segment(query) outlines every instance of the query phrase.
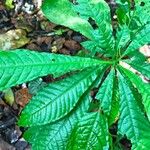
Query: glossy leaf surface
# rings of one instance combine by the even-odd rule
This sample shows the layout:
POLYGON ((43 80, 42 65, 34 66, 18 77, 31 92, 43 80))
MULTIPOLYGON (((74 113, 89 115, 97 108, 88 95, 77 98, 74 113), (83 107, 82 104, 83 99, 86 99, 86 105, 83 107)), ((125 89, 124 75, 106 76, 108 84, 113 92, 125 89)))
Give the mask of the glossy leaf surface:
POLYGON ((76 150, 78 149, 83 150, 87 149, 86 150, 90 149, 94 150, 101 149, 108 149, 108 139, 109 141, 108 132, 108 128, 107 124, 106 119, 104 116, 100 115, 99 111, 94 113, 85 114, 81 119, 79 119, 78 123, 77 123, 72 131, 71 136, 68 143, 67 148, 69 150, 76 150))
POLYGON ((8 52, 4 51, 0 51, 0 90, 3 90, 9 87, 26 82, 34 79, 40 76, 44 76, 50 74, 54 74, 55 76, 59 76, 68 72, 83 69, 87 67, 97 66, 100 62, 99 60, 87 58, 87 59, 80 57, 73 57, 61 55, 42 53, 40 53, 27 50, 17 50, 15 51, 10 51, 8 52))
POLYGON ((119 73, 119 88, 121 97, 120 98, 120 116, 118 129, 121 134, 123 135, 127 135, 127 137, 131 140, 133 149, 140 149, 140 148, 145 150, 149 148, 149 135, 146 133, 148 133, 150 128, 150 124, 146 119, 144 115, 140 110, 131 91, 131 90, 127 84, 127 80, 121 75, 119 73), (144 121, 144 125, 143 123, 144 121))
POLYGON ((22 113, 19 123, 20 125, 29 126, 41 125, 53 122, 67 115, 76 105, 78 101, 84 92, 89 88, 92 83, 96 78, 98 74, 98 70, 92 70, 94 69, 80 72, 79 74, 74 75, 59 82, 54 83, 49 85, 42 90, 34 97, 33 97, 31 101, 22 113), (46 115, 49 114, 51 115, 46 115))

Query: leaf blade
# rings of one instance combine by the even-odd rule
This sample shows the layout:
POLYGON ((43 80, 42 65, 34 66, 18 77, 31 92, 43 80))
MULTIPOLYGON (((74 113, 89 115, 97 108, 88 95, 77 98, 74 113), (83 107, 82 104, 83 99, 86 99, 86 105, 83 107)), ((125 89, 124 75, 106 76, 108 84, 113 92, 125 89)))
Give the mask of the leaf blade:
POLYGON ((78 12, 80 16, 87 20, 90 18, 92 18, 96 23, 98 27, 97 29, 92 32, 94 37, 93 41, 94 40, 98 43, 100 48, 106 50, 108 50, 109 55, 112 52, 109 50, 113 50, 114 42, 114 40, 112 32, 113 32, 112 30, 110 13, 110 9, 107 3, 103 0, 77 0, 78 4, 76 5, 75 6, 76 11, 78 12))
POLYGON ((71 135, 70 134, 70 139, 68 143, 67 148, 68 150, 85 149, 90 149, 94 150, 101 149, 107 149, 109 148, 108 139, 109 139, 108 134, 108 128, 106 120, 107 119, 98 112, 94 112, 94 113, 85 114, 82 118, 80 118, 78 122, 74 128, 71 135))
POLYGON ((41 53, 36 52, 27 50, 20 49, 20 50, 5 52, 7 51, 0 51, 0 89, 1 91, 8 88, 13 86, 19 84, 29 81, 30 81, 38 77, 43 76, 50 74, 52 74, 56 76, 59 76, 68 72, 77 70, 81 70, 87 67, 91 67, 100 64, 100 61, 94 59, 78 57, 76 56, 69 56, 53 54, 41 53))
POLYGON ((147 62, 141 63, 143 64, 139 64, 132 62, 128 63, 135 69, 140 72, 142 73, 140 74, 142 74, 150 79, 150 64, 147 62))
POLYGON ((22 113, 21 118, 20 116, 19 124, 25 126, 32 126, 41 125, 57 121, 58 120, 67 115, 76 105, 81 95, 86 91, 96 78, 98 74, 98 69, 95 70, 91 69, 89 70, 85 70, 80 73, 65 79, 59 82, 54 83, 50 84, 40 92, 34 97, 33 97, 31 101, 26 107, 22 113))
POLYGON ((119 93, 118 80, 116 74, 114 80, 113 84, 113 88, 112 91, 113 89, 112 98, 111 106, 110 115, 108 117, 108 124, 109 126, 113 124, 119 117, 119 93))
POLYGON ((72 29, 78 32, 81 32, 82 34, 90 39, 94 38, 93 37, 92 32, 93 30, 90 24, 85 20, 79 17, 75 11, 74 11, 70 2, 66 0, 46 0, 43 2, 42 9, 42 10, 44 14, 48 19, 54 23, 58 24, 63 25, 72 29))
POLYGON ((149 29, 150 24, 145 24, 147 25, 144 25, 135 32, 137 33, 134 33, 134 37, 135 38, 131 39, 131 42, 124 53, 122 54, 124 55, 128 55, 133 53, 137 51, 138 51, 138 49, 146 44, 148 44, 150 40, 149 41, 150 37, 150 27, 149 29))
POLYGON ((32 144, 32 148, 38 150, 50 150, 48 149, 62 150, 66 149, 66 147, 67 141, 71 133, 71 131, 75 125, 78 120, 78 118, 82 116, 88 109, 89 103, 91 99, 92 98, 88 95, 90 94, 88 92, 87 94, 81 97, 81 100, 77 108, 74 110, 66 117, 56 123, 52 124, 48 124, 43 126, 39 126, 37 130, 37 127, 32 127, 26 131, 24 136, 26 140, 27 140, 32 144))
POLYGON ((112 69, 106 78, 99 90, 97 94, 96 95, 96 99, 100 101, 102 109, 104 112, 105 113, 108 115, 109 115, 111 108, 111 104, 112 100, 113 90, 112 91, 113 87, 114 78, 115 72, 115 71, 116 70, 112 69))
POLYGON ((139 92, 140 94, 141 92, 142 98, 142 102, 145 108, 147 115, 150 121, 150 85, 143 82, 141 78, 130 71, 126 69, 121 67, 121 69, 124 73, 125 75, 129 77, 130 80, 135 86, 139 92))
POLYGON ((55 149, 62 150, 66 149, 66 145, 72 130, 77 122, 79 118, 81 118, 88 110, 88 108, 92 99, 91 100, 90 92, 91 88, 97 86, 97 81, 98 83, 101 77, 101 80, 104 72, 103 70, 103 73, 100 73, 97 78, 89 88, 81 97, 78 104, 78 107, 77 107, 65 117, 57 122, 58 123, 43 125, 45 126, 41 126, 41 130, 37 129, 37 127, 31 127, 25 134, 25 138, 32 143, 33 148, 36 149, 43 150, 55 149), (43 131, 45 132, 40 132, 43 131), (36 133, 38 134, 35 134, 36 133))
POLYGON ((146 148, 149 148, 149 142, 147 132, 149 131, 150 125, 149 123, 141 112, 137 105, 137 104, 133 95, 127 83, 127 80, 119 73, 118 78, 119 76, 119 81, 120 99, 120 118, 118 128, 119 132, 123 135, 125 134, 131 140, 132 144, 132 148, 135 149, 137 148, 138 149, 142 148, 146 150, 146 148), (144 124, 142 123, 145 122, 144 124))

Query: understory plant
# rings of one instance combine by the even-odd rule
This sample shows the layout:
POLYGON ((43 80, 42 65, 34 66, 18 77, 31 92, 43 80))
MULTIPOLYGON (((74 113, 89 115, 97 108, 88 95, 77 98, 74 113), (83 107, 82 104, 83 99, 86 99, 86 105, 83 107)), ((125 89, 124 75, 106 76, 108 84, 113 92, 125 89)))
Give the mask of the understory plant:
POLYGON ((74 31, 79 32, 88 39, 81 44, 87 52, 84 56, 68 56, 60 54, 46 53, 41 53, 22 49, 10 51, 0 51, 0 90, 2 91, 8 88, 34 79, 46 75, 51 74, 55 77, 59 77, 67 73, 66 78, 50 83, 42 88, 31 100, 24 109, 21 114, 18 124, 29 129, 25 132, 24 136, 32 145, 32 150, 97 150, 120 149, 117 144, 115 144, 113 135, 109 131, 110 127, 115 123, 117 126, 117 137, 125 137, 132 142, 132 150, 150 150, 150 84, 143 78, 150 79, 150 65, 147 60, 147 57, 139 51, 139 48, 150 42, 150 0, 134 0, 134 2, 129 0, 116 0, 116 6, 115 11, 110 12, 110 8, 104 0, 78 0, 71 2, 68 0, 45 0, 42 6, 42 10, 44 14, 51 22, 68 27, 74 31))

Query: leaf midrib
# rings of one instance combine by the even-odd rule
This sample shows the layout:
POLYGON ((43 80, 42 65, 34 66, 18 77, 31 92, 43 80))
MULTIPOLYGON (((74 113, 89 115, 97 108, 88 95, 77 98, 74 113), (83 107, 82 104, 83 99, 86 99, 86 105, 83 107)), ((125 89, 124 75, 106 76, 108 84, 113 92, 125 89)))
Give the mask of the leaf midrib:
MULTIPOLYGON (((22 65, 22 64, 7 65, 5 66, 6 65, 1 65, 0 67, 1 69, 5 68, 3 69, 8 68, 24 67, 28 67, 32 66, 30 67, 39 66, 44 66, 48 65, 46 66, 51 65, 60 65, 61 67, 62 63, 64 66, 66 64, 71 66, 73 64, 81 64, 81 61, 77 62, 71 62, 71 64, 68 60, 68 62, 64 62, 54 63, 41 63, 37 64, 36 62, 36 64, 32 63, 22 65)), ((104 64, 113 64, 113 61, 98 61, 96 62, 95 60, 91 60, 91 62, 85 62, 87 63, 83 62, 82 64, 84 67, 84 64, 92 64, 94 65, 90 65, 92 66, 104 64), (93 63, 94 61, 94 64, 93 63)))
MULTIPOLYGON (((30 115, 30 116, 36 114, 36 113, 41 111, 41 110, 46 108, 47 106, 48 108, 48 104, 49 105, 55 101, 57 101, 57 99, 64 95, 64 92, 66 94, 67 93, 71 90, 76 87, 77 84, 78 86, 79 82, 80 81, 80 84, 82 80, 86 80, 85 79, 85 76, 81 78, 80 79, 79 81, 78 79, 74 84, 74 86, 71 85, 71 88, 69 87, 62 93, 54 98, 52 101, 52 98, 50 102, 49 102, 40 109, 37 110, 31 114, 30 115)), ((90 75, 91 77, 91 75, 93 72, 97 72, 94 70, 93 69, 89 75, 89 72, 87 73, 88 75, 86 77, 87 79, 90 75)), ((52 121, 52 122, 56 121, 56 119, 52 121)), ((57 120, 61 118, 59 117, 58 117, 57 120)), ((63 116, 64 116, 67 114, 65 113, 63 116)), ((100 68, 96 69, 98 70, 100 68)), ((28 115, 25 116, 28 117, 28 115)))
MULTIPOLYGON (((128 107, 128 110, 130 115, 129 116, 132 123, 131 124, 133 125, 132 128, 134 132, 135 133, 137 133, 136 131, 138 131, 136 128, 137 124, 136 122, 136 126, 134 126, 135 124, 134 120, 133 122, 134 117, 131 117, 135 115, 131 112, 131 109, 128 102, 128 98, 126 94, 124 94, 127 101, 126 102, 126 107, 128 107)), ((121 80, 122 84, 121 84, 123 92, 121 93, 126 93, 126 92, 123 85, 124 84, 121 80)), ((136 134, 134 134, 134 136, 131 138, 135 137, 136 138, 136 142, 138 142, 138 136, 137 138, 136 134)), ((138 135, 139 135, 139 131, 138 133, 138 135)), ((132 96, 132 93, 131 94, 132 96)), ((135 114, 136 114, 136 113, 135 112, 135 114)))

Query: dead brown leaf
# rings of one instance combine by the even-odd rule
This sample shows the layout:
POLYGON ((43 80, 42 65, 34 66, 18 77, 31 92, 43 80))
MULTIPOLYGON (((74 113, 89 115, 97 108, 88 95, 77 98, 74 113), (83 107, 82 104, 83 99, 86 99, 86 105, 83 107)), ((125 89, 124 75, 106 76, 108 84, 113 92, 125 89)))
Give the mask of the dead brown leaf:
POLYGON ((68 49, 73 50, 80 50, 81 48, 80 44, 73 40, 66 40, 64 44, 68 49))
POLYGON ((3 34, 0 34, 0 49, 5 50, 7 50, 19 48, 27 44, 30 40, 30 39, 26 37, 26 33, 25 30, 20 29, 16 29, 14 30, 10 30, 7 32, 3 34))
POLYGON ((21 89, 15 92, 15 99, 16 103, 22 107, 23 107, 28 103, 31 98, 31 95, 29 93, 28 88, 25 88, 21 89))

